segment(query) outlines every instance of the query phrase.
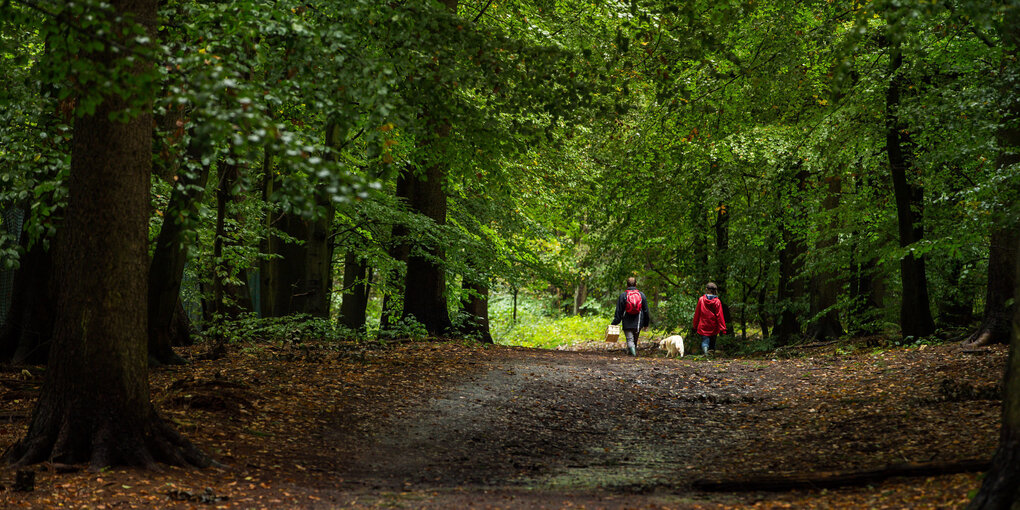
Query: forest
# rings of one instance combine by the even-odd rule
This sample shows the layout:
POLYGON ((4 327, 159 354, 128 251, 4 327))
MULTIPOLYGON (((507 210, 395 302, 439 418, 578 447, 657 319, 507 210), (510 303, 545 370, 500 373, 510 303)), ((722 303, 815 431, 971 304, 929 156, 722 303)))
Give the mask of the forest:
MULTIPOLYGON (((932 415, 923 428, 945 419, 984 433, 952 458, 901 455, 881 461, 964 466, 924 477, 973 473, 959 503, 974 509, 1010 509, 1020 497, 1020 311, 1015 303, 1020 273, 1020 5, 1017 0, 691 0, 407 0, 379 1, 9 0, 0 3, 0 393, 1 488, 30 472, 56 487, 65 468, 83 491, 115 466, 142 467, 115 484, 129 489, 167 465, 198 478, 236 462, 186 409, 212 409, 231 423, 270 410, 268 381, 305 381, 310 407, 331 408, 325 435, 350 441, 378 420, 410 412, 405 397, 435 398, 480 373, 482 382, 509 391, 524 382, 491 374, 528 374, 575 396, 553 406, 535 391, 535 412, 588 421, 587 386, 557 377, 575 371, 650 381, 673 369, 670 388, 734 377, 746 392, 708 382, 700 396, 679 398, 690 417, 703 405, 764 410, 800 409, 793 388, 836 365, 867 385, 881 381, 904 392, 886 414, 906 421, 949 401, 977 407, 969 417, 932 415), (648 297, 652 323, 637 360, 626 359, 601 341, 628 276, 648 297), (707 281, 717 284, 728 329, 714 357, 702 356, 690 321, 707 281), (651 344, 670 333, 686 336, 688 357, 669 361, 651 344)), ((628 504, 739 508, 746 500, 659 501, 679 484, 668 476, 628 504)), ((587 506, 615 508, 635 485, 605 481, 584 495, 587 506)), ((880 401, 871 393, 844 398, 826 423, 854 422, 880 401)), ((460 458, 443 444, 383 443, 371 447, 397 470, 397 446, 442 454, 436 466, 460 458)), ((866 471, 877 462, 825 459, 786 471, 866 471)), ((660 389, 644 394, 648 407, 609 398, 603 404, 627 415, 662 406, 660 389)), ((182 490, 161 495, 187 503, 224 504, 226 498, 182 490)), ((317 508, 354 507, 372 490, 360 486, 317 508)), ((563 491, 543 499, 530 493, 508 507, 561 507, 563 491)), ((520 453, 514 477, 555 470, 520 453)), ((11 488, 0 502, 41 507, 51 504, 11 488)), ((237 432, 270 442, 304 428, 261 434, 255 420, 237 432)), ((445 493, 434 505, 502 507, 445 493)), ((517 437, 479 435, 496 452, 512 451, 517 437)), ((357 479, 363 468, 322 466, 312 470, 357 479)), ((548 437, 523 450, 567 448, 572 440, 548 437)), ((799 428, 820 408, 806 392, 799 428)), ((752 443, 744 460, 760 467, 766 464, 752 443)), ((530 425, 548 433, 556 416, 530 425)), ((712 472, 749 483, 749 473, 712 472)), ((593 437, 617 428, 590 423, 593 437)), ((442 483, 467 484, 453 469, 442 483)), ((624 456, 619 465, 659 465, 624 456)), ((272 413, 304 413, 295 402, 272 413)), ((917 428, 917 442, 937 432, 917 428)), ((496 467, 475 467, 497 480, 496 467)))

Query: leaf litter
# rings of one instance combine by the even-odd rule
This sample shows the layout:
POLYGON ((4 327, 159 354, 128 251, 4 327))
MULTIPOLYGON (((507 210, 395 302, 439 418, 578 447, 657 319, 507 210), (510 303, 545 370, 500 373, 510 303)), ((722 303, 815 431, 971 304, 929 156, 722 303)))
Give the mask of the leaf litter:
MULTIPOLYGON (((978 473, 892 479, 863 487, 779 492, 704 492, 693 489, 694 481, 868 470, 908 462, 946 462, 990 458, 997 445, 1005 345, 970 354, 953 345, 844 354, 834 350, 784 359, 665 359, 656 351, 643 351, 636 360, 619 351, 571 352, 474 345, 461 342, 407 342, 384 346, 305 344, 247 345, 216 361, 202 360, 202 346, 182 350, 191 364, 151 371, 152 400, 164 417, 225 467, 198 470, 168 467, 156 473, 117 467, 97 472, 56 464, 35 466, 35 490, 13 491, 15 469, 0 468, 0 508, 455 508, 942 508, 963 506, 980 483, 978 473)), ((17 368, 0 370, 0 447, 5 449, 24 434, 43 370, 17 368)))

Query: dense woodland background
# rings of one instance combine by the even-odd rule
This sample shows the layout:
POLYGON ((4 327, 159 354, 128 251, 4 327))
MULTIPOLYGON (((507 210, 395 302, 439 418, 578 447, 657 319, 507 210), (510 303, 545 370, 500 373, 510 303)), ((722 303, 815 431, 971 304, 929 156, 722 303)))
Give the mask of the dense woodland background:
MULTIPOLYGON (((0 360, 39 363, 95 331, 118 333, 89 354, 130 368, 140 356, 154 365, 181 361, 171 347, 200 339, 219 346, 300 313, 327 337, 366 339, 429 335, 508 341, 528 335, 513 328, 566 316, 596 317, 580 326, 594 340, 625 277, 635 275, 650 298, 657 330, 686 332, 696 297, 707 280, 717 282, 740 348, 770 349, 803 341, 874 335, 910 343, 940 337, 978 344, 1009 341, 1018 253, 1018 46, 1020 9, 1014 1, 694 1, 459 0, 376 2, 4 1, 0 25, 0 253, 2 257, 0 360)), ((121 371, 92 364, 99 375, 121 371)))

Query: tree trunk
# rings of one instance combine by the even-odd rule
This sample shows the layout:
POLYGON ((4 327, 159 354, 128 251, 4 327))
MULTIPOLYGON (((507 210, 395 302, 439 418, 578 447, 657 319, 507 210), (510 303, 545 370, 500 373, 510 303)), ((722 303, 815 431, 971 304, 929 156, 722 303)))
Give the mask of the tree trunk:
POLYGON ((285 213, 278 220, 277 227, 287 235, 299 241, 298 243, 281 243, 276 253, 281 256, 273 261, 276 266, 272 274, 276 277, 275 294, 270 298, 275 304, 272 317, 300 313, 323 318, 329 317, 331 289, 332 248, 329 242, 329 233, 333 209, 327 207, 328 211, 323 218, 307 219, 295 213, 285 213))
POLYGON ((868 250, 862 250, 858 240, 860 234, 856 232, 851 236, 855 239, 854 247, 851 251, 850 270, 850 293, 852 300, 851 310, 853 329, 853 335, 858 336, 872 335, 879 331, 877 318, 882 308, 882 295, 881 282, 876 276, 878 262, 876 258, 870 255, 863 261, 857 260, 857 254, 868 250))
MULTIPOLYGON (((383 297, 382 309, 380 319, 380 330, 385 331, 391 329, 401 315, 403 307, 398 296, 402 296, 404 279, 399 277, 399 269, 393 269, 385 276, 389 287, 383 297)), ((408 229, 404 224, 397 223, 391 228, 390 244, 388 251, 389 256, 395 261, 406 265, 409 254, 408 237, 408 229)), ((414 189, 413 183, 409 174, 412 170, 407 168, 397 176, 395 193, 398 200, 402 200, 406 203, 410 202, 414 189)))
MULTIPOLYGON (((836 308, 840 286, 840 282, 836 271, 831 269, 819 271, 812 277, 810 284, 810 306, 809 315, 815 318, 807 329, 807 335, 819 341, 841 337, 844 333, 839 317, 839 312, 836 308)), ((828 183, 828 192, 822 204, 825 212, 832 215, 839 205, 839 196, 841 192, 841 180, 838 176, 825 179, 828 183)), ((838 223, 834 216, 826 227, 827 231, 821 234, 816 245, 817 253, 824 254, 837 243, 836 234, 838 223)))
MULTIPOLYGON (((912 144, 906 128, 899 120, 900 95, 903 87, 903 76, 898 72, 902 64, 902 55, 898 43, 891 49, 890 62, 890 73, 892 77, 886 94, 886 144, 896 203, 900 246, 909 247, 923 238, 924 233, 922 220, 923 200, 923 191, 921 187, 908 181, 908 171, 912 166, 912 144)), ((929 336, 934 333, 935 327, 930 308, 924 256, 915 256, 912 251, 901 259, 902 291, 900 313, 902 336, 918 338, 929 336)))
MULTIPOLYGON (((993 458, 991 468, 984 478, 981 488, 968 507, 969 510, 1005 510, 1016 509, 1020 498, 1020 307, 1014 307, 1014 313, 1012 317, 1012 331, 1005 377, 1002 418, 999 446, 993 458)), ((1020 282, 1020 263, 1017 263, 1014 271, 1015 281, 1020 282)), ((1020 291, 1015 286, 1014 291, 1020 291)))
MULTIPOLYGON (((969 506, 968 510, 1016 510, 1020 501, 1020 306, 1013 306, 1011 339, 1005 377, 1002 421, 999 446, 993 458, 991 469, 985 476, 980 490, 969 506)), ((999 136, 1001 143, 1001 154, 997 162, 1016 162, 1020 155, 1016 151, 1020 141, 1020 99, 1012 85, 1002 91, 1008 102, 1007 113, 1002 120, 999 136)), ((1010 50, 1004 54, 1002 84, 1013 84, 1020 76, 1020 68, 1017 64, 1017 49, 1020 45, 1020 11, 1014 8, 1006 11, 1000 31, 1001 37, 1010 50)), ((1015 266, 1013 296, 1020 296, 1020 258, 1015 255, 1020 252, 1020 244, 1014 237, 1013 256, 1015 266)), ((1004 277, 1004 273, 992 276, 990 263, 990 285, 993 279, 1004 277)), ((1015 223, 1010 227, 1015 233, 1018 227, 1015 223)))
MULTIPOLYGON (((53 340, 47 375, 25 437, 5 452, 4 459, 16 466, 46 461, 66 463, 88 462, 94 470, 113 465, 154 466, 158 461, 179 465, 209 465, 209 459, 167 425, 156 413, 149 397, 146 338, 148 253, 147 247, 152 135, 151 92, 146 91, 140 111, 126 121, 110 119, 131 110, 130 97, 106 96, 92 114, 81 115, 74 123, 68 205, 54 255, 58 295, 53 340)), ((113 12, 145 25, 153 35, 158 2, 151 0, 113 0, 113 12)), ((100 68, 113 68, 120 52, 106 51, 80 55, 100 68)), ((150 62, 140 57, 132 68, 133 74, 152 71, 150 62)), ((133 29, 111 29, 110 34, 134 34, 133 29)))
MULTIPOLYGON (((442 335, 451 330, 452 326, 447 306, 445 291, 445 253, 441 246, 425 245, 411 252, 407 259, 402 317, 411 318, 424 325, 430 335, 442 335)), ((446 225, 447 199, 444 187, 446 180, 446 164, 442 156, 441 140, 448 136, 451 126, 448 119, 441 118, 427 108, 423 117, 429 124, 429 139, 425 145, 429 146, 432 159, 422 177, 408 175, 411 187, 409 204, 413 210, 429 218, 438 226, 446 225)), ((459 0, 441 0, 448 10, 456 14, 459 0)))
POLYGON ((212 280, 213 310, 218 320, 235 319, 242 313, 251 309, 250 294, 247 289, 247 279, 238 274, 238 270, 225 255, 226 250, 237 244, 236 236, 228 235, 226 225, 227 208, 230 202, 235 201, 235 189, 240 179, 240 167, 235 163, 229 163, 225 160, 221 160, 218 165, 219 175, 216 193, 217 205, 216 234, 214 240, 214 259, 212 280), (226 280, 233 276, 242 280, 241 284, 232 284, 226 280))
MULTIPOLYGON (((279 278, 277 260, 269 258, 261 261, 259 267, 259 282, 260 308, 258 312, 261 317, 274 317, 279 316, 275 296, 279 293, 277 289, 279 278)), ((281 242, 279 238, 271 233, 281 215, 271 208, 266 211, 265 222, 265 236, 261 248, 262 253, 269 254, 278 253, 281 242)), ((263 200, 266 204, 272 204, 276 181, 273 172, 273 154, 267 149, 264 155, 262 170, 263 200)))
MULTIPOLYGON (((781 221, 781 235, 784 245, 779 254, 779 284, 777 294, 777 300, 782 307, 772 333, 778 345, 789 345, 791 341, 801 335, 800 302, 805 292, 802 276, 804 263, 803 256, 806 252, 806 244, 803 235, 800 231, 804 213, 802 204, 793 204, 791 216, 781 221)), ((795 178, 797 194, 790 199, 795 202, 804 193, 808 172, 798 164, 795 178)))
POLYGON ((489 288, 487 283, 476 283, 465 278, 462 283, 462 288, 468 292, 468 296, 463 304, 462 310, 469 318, 468 323, 463 326, 461 332, 466 336, 475 338, 484 343, 494 343, 490 330, 488 308, 489 288))
MULTIPOLYGON (((2 201, 0 205, 0 224, 5 232, 14 242, 21 244, 25 212, 25 208, 20 205, 2 201)), ((13 285, 16 270, 0 267, 0 327, 4 326, 12 303, 13 285)))
MULTIPOLYGON (((180 300, 181 286, 189 249, 184 235, 186 230, 195 226, 199 207, 209 173, 209 166, 203 165, 197 170, 189 169, 181 173, 172 194, 164 215, 164 221, 157 239, 148 279, 148 353, 150 365, 180 364, 185 361, 172 350, 172 345, 191 345, 190 327, 179 327, 183 309, 180 300)), ((201 155, 197 147, 188 147, 191 159, 198 161, 201 155)))
MULTIPOLYGON (((720 296, 725 295, 727 288, 729 233, 728 227, 729 219, 729 212, 728 207, 724 203, 720 201, 716 209, 716 221, 714 226, 716 246, 715 256, 714 273, 712 277, 719 288, 720 296)), ((730 310, 729 300, 727 295, 727 299, 722 299, 722 310, 724 321, 729 325, 732 321, 730 310)))
MULTIPOLYGON (((431 245, 418 246, 419 255, 414 251, 408 256, 403 299, 403 317, 409 317, 424 325, 430 335, 441 335, 447 333, 452 326, 447 307, 445 292, 445 270, 442 263, 445 257, 442 247, 431 245)), ((411 192, 410 203, 412 209, 431 219, 440 227, 446 222, 447 198, 443 187, 446 177, 445 168, 441 162, 429 167, 423 179, 408 176, 415 191, 411 192)))
POLYGON ((572 314, 576 316, 580 314, 582 308, 587 298, 588 289, 585 281, 579 281, 575 287, 574 300, 572 314))
POLYGON ((951 258, 944 263, 948 266, 946 280, 949 288, 943 291, 941 299, 937 298, 938 324, 944 328, 956 328, 969 326, 974 320, 973 308, 974 304, 973 296, 966 292, 964 285, 964 263, 956 258, 951 258))
POLYGON ((53 329, 56 297, 53 279, 53 261, 51 253, 39 242, 27 247, 27 236, 23 236, 22 245, 27 248, 22 259, 20 268, 15 272, 12 289, 12 307, 8 310, 7 321, 0 330, 0 361, 7 361, 12 363, 45 364, 49 356, 50 341, 53 329))
POLYGON ((367 307, 369 299, 370 283, 371 276, 367 263, 359 257, 355 250, 349 250, 345 256, 344 267, 343 293, 338 325, 356 331, 364 331, 366 327, 367 313, 367 307))
MULTIPOLYGON (((985 345, 995 343, 1007 343, 1010 336, 1009 323, 1017 304, 1014 303, 1016 279, 1010 268, 1016 265, 1020 259, 1018 245, 1020 241, 1020 231, 1015 224, 997 229, 991 234, 990 241, 987 284, 984 317, 980 328, 967 339, 967 343, 973 345, 985 345)), ((997 134, 1001 151, 996 160, 998 169, 1020 162, 1020 152, 1015 149, 1020 146, 1020 127, 1015 125, 1020 115, 1020 106, 1016 105, 1015 100, 1006 119, 1013 119, 1013 126, 1004 123, 997 134)))

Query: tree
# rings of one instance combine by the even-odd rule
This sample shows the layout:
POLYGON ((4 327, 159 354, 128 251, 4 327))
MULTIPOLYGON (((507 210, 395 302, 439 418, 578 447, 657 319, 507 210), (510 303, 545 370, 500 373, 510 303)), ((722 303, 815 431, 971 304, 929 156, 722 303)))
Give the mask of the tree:
POLYGON ((901 96, 906 87, 906 81, 902 72, 903 58, 899 37, 890 44, 889 71, 891 76, 886 95, 886 147, 896 202, 900 246, 908 250, 900 260, 902 285, 900 323, 903 337, 919 338, 929 336, 935 332, 934 321, 931 314, 924 256, 915 253, 916 245, 925 236, 921 215, 923 208, 923 190, 919 185, 910 181, 908 175, 911 171, 914 149, 907 129, 900 119, 901 96))
MULTIPOLYGON (((79 114, 74 123, 68 207, 54 258, 58 288, 57 307, 49 370, 25 436, 4 454, 6 462, 21 465, 49 460, 68 463, 87 462, 95 469, 115 464, 151 466, 157 463, 206 466, 211 460, 171 428, 157 414, 150 400, 146 362, 146 278, 148 271, 147 234, 152 133, 152 65, 143 45, 154 36, 158 2, 150 0, 115 0, 107 10, 91 5, 85 8, 109 28, 103 32, 117 38, 94 45, 78 56, 99 70, 111 70, 120 78, 95 96, 82 95, 78 101, 79 114), (124 17, 112 22, 113 14, 124 17)), ((81 27, 88 34, 94 27, 81 27)))
MULTIPOLYGON (((1012 320, 1012 333, 1005 375, 1002 418, 999 446, 992 460, 991 468, 985 476, 979 491, 968 507, 969 510, 1004 510, 1015 509, 1020 499, 1020 307, 1016 307, 1012 320)), ((1020 282, 1020 264, 1017 264, 1015 274, 1020 282)))

